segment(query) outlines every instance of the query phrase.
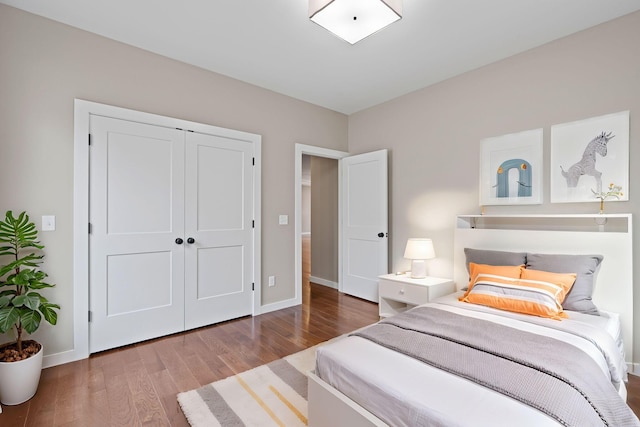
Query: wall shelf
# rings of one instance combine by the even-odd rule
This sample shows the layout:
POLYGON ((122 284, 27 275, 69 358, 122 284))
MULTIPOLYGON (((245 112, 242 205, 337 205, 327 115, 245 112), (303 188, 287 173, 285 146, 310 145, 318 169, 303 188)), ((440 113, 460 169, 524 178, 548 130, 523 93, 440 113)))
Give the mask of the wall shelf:
POLYGON ((585 231, 599 231, 627 233, 631 227, 631 214, 559 214, 555 215, 458 215, 457 220, 457 228, 479 229, 536 230, 585 232, 585 231))

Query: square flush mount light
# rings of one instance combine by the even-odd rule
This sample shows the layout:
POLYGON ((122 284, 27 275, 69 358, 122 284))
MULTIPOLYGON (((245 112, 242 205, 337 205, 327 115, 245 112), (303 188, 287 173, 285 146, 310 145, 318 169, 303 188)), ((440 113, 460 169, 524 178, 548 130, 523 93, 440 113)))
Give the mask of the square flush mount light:
POLYGON ((311 20, 349 43, 353 44, 402 18, 402 0, 309 0, 309 16, 311 20))

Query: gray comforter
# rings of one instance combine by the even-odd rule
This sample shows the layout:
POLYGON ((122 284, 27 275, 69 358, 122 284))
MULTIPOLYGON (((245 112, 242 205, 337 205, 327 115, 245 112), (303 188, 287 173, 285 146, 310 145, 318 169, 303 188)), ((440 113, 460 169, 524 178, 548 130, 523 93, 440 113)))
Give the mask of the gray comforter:
POLYGON ((433 307, 419 307, 380 322, 354 334, 413 357, 435 367, 468 379, 506 395, 541 411, 566 426, 640 426, 638 419, 618 394, 611 382, 605 377, 593 359, 576 347, 555 339, 523 331, 480 319, 473 319, 433 307))

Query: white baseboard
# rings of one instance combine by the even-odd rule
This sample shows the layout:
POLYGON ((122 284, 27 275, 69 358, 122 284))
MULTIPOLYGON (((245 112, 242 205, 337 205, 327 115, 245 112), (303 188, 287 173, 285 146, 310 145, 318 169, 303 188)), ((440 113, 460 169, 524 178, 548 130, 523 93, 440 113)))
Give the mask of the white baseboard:
POLYGON ((43 368, 46 368, 64 364, 88 358, 89 354, 75 350, 70 350, 43 356, 43 368))
POLYGON ((640 363, 627 363, 628 373, 636 376, 640 376, 640 363))
POLYGON ((260 308, 260 314, 262 314, 283 309, 295 306, 302 303, 294 298, 282 301, 274 303, 262 305, 260 308))
POLYGON ((320 278, 314 276, 310 276, 308 281, 318 284, 329 287, 334 289, 338 289, 338 283, 336 282, 320 278))

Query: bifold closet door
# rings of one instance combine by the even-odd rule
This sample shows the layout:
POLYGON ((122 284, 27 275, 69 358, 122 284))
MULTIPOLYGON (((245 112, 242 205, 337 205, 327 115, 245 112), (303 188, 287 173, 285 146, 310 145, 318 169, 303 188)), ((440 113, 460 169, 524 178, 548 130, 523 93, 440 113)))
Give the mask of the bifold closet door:
POLYGON ((96 352, 184 330, 184 244, 177 244, 175 240, 184 237, 184 148, 185 132, 174 129, 96 116, 91 116, 90 180, 90 340, 90 352, 96 352))

